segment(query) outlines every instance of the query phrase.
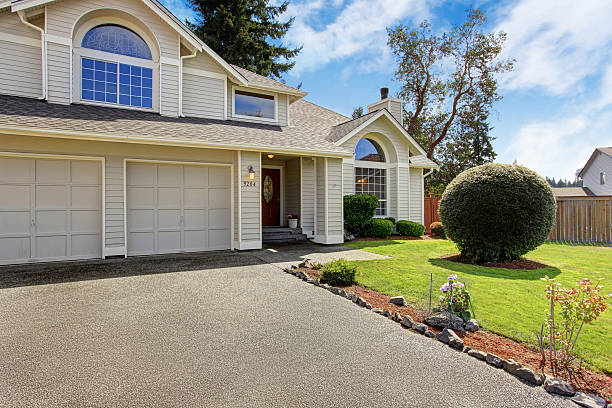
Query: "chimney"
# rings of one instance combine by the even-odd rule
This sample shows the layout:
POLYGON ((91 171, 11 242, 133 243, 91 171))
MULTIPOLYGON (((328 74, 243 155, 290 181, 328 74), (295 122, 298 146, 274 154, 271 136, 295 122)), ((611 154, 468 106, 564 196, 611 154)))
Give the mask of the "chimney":
POLYGON ((381 99, 378 101, 368 106, 368 113, 374 112, 382 109, 386 109, 399 123, 403 125, 403 117, 402 100, 395 98, 389 98, 389 88, 380 88, 380 93, 381 99))

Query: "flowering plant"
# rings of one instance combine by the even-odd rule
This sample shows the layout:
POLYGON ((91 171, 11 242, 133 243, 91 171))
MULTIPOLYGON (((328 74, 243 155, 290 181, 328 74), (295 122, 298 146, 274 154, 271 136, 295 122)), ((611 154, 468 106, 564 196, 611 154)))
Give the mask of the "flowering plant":
POLYGON ((287 217, 287 219, 297 219, 299 218, 298 215, 288 214, 287 217))
POLYGON ((547 313, 546 321, 542 326, 538 337, 543 363, 546 359, 545 340, 549 343, 549 357, 553 373, 557 375, 562 368, 572 371, 575 358, 574 351, 575 345, 585 323, 592 323, 607 307, 607 297, 600 294, 602 286, 598 284, 601 279, 595 284, 586 278, 577 283, 577 288, 566 289, 553 279, 546 276, 543 280, 547 283, 545 289, 547 297, 550 301, 550 309, 547 313), (548 337, 544 336, 545 327, 547 331, 548 337))
POLYGON ((470 291, 469 291, 464 283, 457 280, 458 278, 456 274, 448 275, 447 282, 439 289, 442 293, 440 299, 441 307, 461 317, 465 321, 470 320, 472 314, 470 309, 471 305, 470 291))

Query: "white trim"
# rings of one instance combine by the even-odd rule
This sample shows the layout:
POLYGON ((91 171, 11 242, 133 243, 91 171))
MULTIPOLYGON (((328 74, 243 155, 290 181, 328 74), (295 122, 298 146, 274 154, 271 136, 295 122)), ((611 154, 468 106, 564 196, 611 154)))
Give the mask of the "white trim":
MULTIPOLYGON (((0 152, 0 156, 7 157, 19 157, 35 159, 50 159, 69 160, 92 161, 96 161, 100 163, 101 169, 101 181, 101 206, 100 210, 101 214, 101 226, 100 230, 101 238, 101 247, 100 258, 84 258, 87 259, 104 259, 105 255, 105 247, 106 231, 105 227, 106 215, 106 192, 105 187, 106 183, 105 164, 105 157, 101 156, 84 156, 72 155, 50 154, 15 152, 0 152)), ((78 257, 57 258, 58 260, 73 259, 83 259, 78 257)), ((37 261, 33 258, 30 258, 30 261, 37 261)))
POLYGON ((286 110, 287 122, 287 126, 290 126, 290 99, 289 95, 286 95, 286 110))
POLYGON ((400 167, 398 166, 394 169, 396 169, 396 196, 397 204, 396 202, 397 212, 397 220, 401 220, 402 219, 400 215, 401 209, 400 203, 401 201, 400 195, 401 197, 400 190, 401 192, 400 185, 400 167))
POLYGON ((234 165, 231 163, 222 163, 206 162, 182 161, 170 160, 148 159, 129 158, 125 158, 126 161, 136 163, 149 163, 153 164, 174 165, 202 166, 217 167, 231 167, 234 165))
POLYGON ((250 89, 254 89, 260 91, 264 91, 294 96, 301 98, 309 94, 308 93, 300 90, 294 91, 287 89, 278 88, 252 84, 246 85, 250 89))
POLYGON ((404 102, 400 99, 396 98, 387 98, 380 100, 371 104, 367 105, 368 109, 369 109, 378 105, 385 103, 389 106, 390 106, 390 102, 398 102, 402 103, 404 102))
POLYGON ((251 250, 260 249, 263 247, 262 243, 262 239, 258 241, 248 241, 242 242, 239 248, 239 250, 251 250))
POLYGON ((127 219, 127 160, 125 157, 123 160, 123 207, 124 213, 123 220, 124 242, 125 257, 127 257, 128 251, 127 253, 128 242, 127 219))
POLYGON ((421 224, 424 224, 424 181, 423 170, 421 167, 420 171, 421 189, 420 196, 421 214, 421 224))
POLYGON ((12 12, 15 12, 42 5, 43 5, 51 2, 55 0, 31 0, 27 1, 22 1, 18 3, 12 2, 11 9, 12 12))
POLYGON ((324 183, 325 199, 324 203, 325 213, 324 223, 325 227, 325 236, 329 236, 329 196, 328 165, 328 158, 324 158, 324 183))
POLYGON ((47 23, 46 12, 46 7, 45 10, 45 25, 43 29, 30 23, 26 20, 25 15, 23 11, 18 11, 17 13, 20 20, 24 25, 33 29, 41 33, 41 60, 42 90, 42 95, 38 99, 44 100, 48 100, 48 74, 47 51, 46 28, 47 23))
POLYGON ((228 95, 227 86, 228 80, 226 77, 223 84, 224 85, 223 94, 223 105, 224 103, 223 118, 225 120, 227 120, 228 102, 228 95))
POLYGON ((118 247, 105 247, 104 250, 104 258, 112 256, 121 256, 126 257, 127 252, 125 246, 120 246, 118 247))
POLYGON ((240 149, 237 152, 238 183, 237 190, 238 198, 238 231, 238 248, 242 247, 241 246, 242 240, 242 162, 241 153, 240 149))
POLYGON ((65 37, 49 34, 47 34, 46 37, 48 42, 50 42, 67 46, 72 46, 73 43, 71 38, 65 37))
POLYGON ((315 235, 314 239, 315 243, 328 245, 335 244, 340 244, 344 243, 344 236, 342 235, 315 235))
POLYGON ((314 178, 313 188, 314 192, 314 203, 313 210, 314 216, 313 235, 315 235, 316 237, 317 229, 317 225, 318 221, 317 216, 318 196, 317 191, 318 184, 317 165, 317 159, 318 158, 314 157, 312 159, 314 162, 313 168, 314 178))
POLYGON ((163 78, 162 73, 163 65, 159 63, 159 86, 158 84, 159 90, 159 107, 158 112, 161 116, 162 114, 162 109, 163 101, 162 97, 163 91, 163 78))
POLYGON ((0 9, 8 7, 10 7, 13 0, 3 0, 5 1, 0 1, 0 9))
POLYGON ((235 249, 235 233, 234 229, 235 223, 234 215, 235 209, 234 190, 235 186, 235 166, 233 161, 230 168, 230 175, 231 179, 230 184, 230 209, 231 207, 230 214, 230 249, 233 250, 235 249))
MULTIPOLYGON (((285 178, 285 165, 269 165, 265 163, 261 163, 260 172, 263 172, 263 169, 274 169, 280 170, 280 189, 279 196, 280 200, 279 213, 280 211, 279 218, 280 227, 285 226, 284 210, 285 204, 285 190, 284 186, 285 178)), ((261 201, 261 195, 260 198, 261 201)))
POLYGON ((278 123, 278 94, 273 92, 256 90, 258 91, 253 92, 251 88, 241 87, 233 85, 232 88, 232 117, 251 120, 254 121, 269 122, 278 123), (239 115, 235 113, 235 90, 240 90, 251 93, 260 93, 264 95, 274 96, 274 118, 262 118, 250 116, 243 115, 239 115))
POLYGON ((43 46, 40 39, 35 39, 23 36, 17 35, 12 34, 4 32, 0 32, 0 41, 9 42, 17 44, 29 46, 38 48, 43 46))
POLYGON ((299 226, 302 230, 303 233, 303 179, 303 157, 300 156, 299 159, 300 182, 300 200, 299 221, 299 226))
MULTIPOLYGON (((223 79, 223 80, 227 79, 227 75, 209 71, 199 69, 190 67, 184 67, 182 71, 186 74, 200 76, 217 79, 223 79)), ((180 58, 192 57, 191 55, 182 57, 180 58)))
MULTIPOLYGON (((197 53, 197 49, 193 54, 189 55, 181 56, 180 58, 179 73, 179 116, 183 117, 183 97, 184 77, 185 71, 184 62, 186 59, 190 59, 196 57, 197 53)), ((180 50, 180 36, 178 39, 179 45, 180 50)))
POLYGON ((260 185, 258 198, 259 210, 259 216, 260 220, 259 224, 260 242, 263 242, 263 222, 262 203, 261 201, 263 184, 261 176, 262 168, 262 152, 259 152, 258 156, 259 158, 259 187, 260 185))
POLYGON ((376 120, 382 116, 384 116, 388 118, 408 141, 420 152, 424 155, 426 155, 426 153, 422 148, 407 132, 399 123, 388 111, 383 109, 379 111, 366 121, 346 135, 342 137, 342 138, 335 142, 335 144, 340 146, 349 140, 359 132, 368 126, 376 120))

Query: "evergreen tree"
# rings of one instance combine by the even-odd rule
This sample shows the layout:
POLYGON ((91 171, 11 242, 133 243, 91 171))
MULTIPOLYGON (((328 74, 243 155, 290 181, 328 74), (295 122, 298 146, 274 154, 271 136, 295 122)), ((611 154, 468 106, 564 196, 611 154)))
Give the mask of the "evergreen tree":
POLYGON ((352 119, 355 119, 360 117, 363 116, 364 112, 364 110, 362 106, 357 106, 359 107, 355 107, 352 114, 352 119))
POLYGON ((279 78, 283 73, 289 71, 296 63, 290 60, 294 58, 300 53, 302 48, 290 48, 282 44, 282 39, 293 24, 294 16, 284 23, 279 21, 280 15, 286 11, 289 3, 285 1, 278 5, 270 0, 187 0, 196 14, 196 22, 187 21, 187 26, 212 49, 228 62, 257 73, 261 75, 279 78))

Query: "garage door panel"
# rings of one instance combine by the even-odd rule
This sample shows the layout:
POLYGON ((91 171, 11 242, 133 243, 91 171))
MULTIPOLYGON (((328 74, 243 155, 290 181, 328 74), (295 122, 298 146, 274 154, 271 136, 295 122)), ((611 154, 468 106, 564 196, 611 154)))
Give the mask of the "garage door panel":
POLYGON ((184 198, 183 202, 184 204, 184 208, 189 208, 198 209, 207 208, 207 189, 201 188, 184 188, 184 198))
POLYGON ((36 182, 41 183, 63 183, 61 184, 69 183, 70 179, 69 175, 70 171, 70 161, 64 160, 36 160, 36 182))
POLYGON ((97 209, 101 207, 100 195, 101 191, 100 187, 94 186, 73 186, 71 189, 71 199, 72 207, 80 208, 85 209, 97 209))
POLYGON ((157 171, 156 166, 151 164, 134 163, 126 165, 127 173, 127 182, 128 186, 151 186, 155 184, 156 177, 157 171))
POLYGON ((0 214, 0 236, 13 235, 29 235, 31 226, 31 215, 30 211, 2 211, 0 214))
POLYGON ((129 249, 130 253, 137 254, 144 254, 142 253, 150 254, 155 252, 155 232, 130 232, 128 235, 129 249))
POLYGON ((45 234, 52 233, 66 234, 68 231, 67 218, 67 214, 65 210, 45 210, 36 212, 36 232, 45 234))
POLYGON ((100 235, 94 234, 73 234, 71 237, 71 253, 73 257, 95 257, 99 252, 95 249, 101 247, 100 235))
POLYGON ((23 186, 7 185, 0 185, 0 210, 7 209, 25 209, 29 210, 31 207, 31 202, 30 195, 31 187, 27 185, 23 186))
POLYGON ((214 210, 209 210, 209 214, 210 226, 212 228, 219 227, 226 228, 230 223, 230 209, 216 209, 214 210))
POLYGON ((158 248, 159 252, 175 252, 181 250, 181 235, 180 231, 159 231, 158 236, 158 248))
POLYGON ((130 187, 127 191, 127 199, 130 204, 130 208, 145 208, 150 209, 154 208, 155 202, 155 189, 152 187, 130 187))
POLYGON ((181 193, 180 188, 174 187, 159 187, 158 190, 158 204, 159 208, 172 209, 180 209, 181 203, 181 193))
POLYGON ((73 210, 70 214, 71 223, 73 234, 75 233, 79 234, 84 233, 97 233, 101 228, 101 223, 100 214, 98 211, 90 210, 73 210))
POLYGON ((68 257, 66 244, 67 242, 67 235, 50 235, 48 236, 36 236, 36 253, 34 257, 39 259, 52 258, 64 258, 68 257))
POLYGON ((127 216, 128 230, 141 230, 143 229, 152 231, 154 229, 155 221, 155 210, 129 210, 127 216))
POLYGON ((230 173, 230 169, 226 167, 210 167, 209 172, 209 184, 211 187, 215 186, 226 187, 230 185, 231 176, 230 173))
POLYGON ((67 195, 68 186, 64 185, 36 185, 36 204, 37 208, 68 208, 67 195))
POLYGON ((158 210, 158 228, 163 229, 173 228, 174 229, 180 229, 180 224, 181 210, 158 210))
POLYGON ((182 170, 181 166, 171 165, 159 165, 158 168, 158 184, 161 186, 174 186, 182 184, 182 170))
POLYGON ((184 185, 187 187, 204 187, 208 186, 209 171, 209 167, 199 166, 185 166, 184 171, 184 185))
POLYGON ((225 188, 210 188, 209 191, 209 209, 218 209, 229 208, 229 189, 225 188))
POLYGON ((184 211, 184 220, 185 228, 202 228, 208 225, 208 210, 198 210, 190 209, 184 211))
POLYGON ((0 183, 33 183, 35 180, 35 161, 31 159, 23 158, 0 157, 0 183))
POLYGON ((230 243, 230 233, 229 229, 209 229, 209 245, 210 249, 223 249, 228 247, 230 243))
POLYGON ((98 161, 71 161, 71 179, 72 183, 85 184, 99 184, 101 179, 101 167, 98 161))
POLYGON ((202 248, 208 248, 208 240, 207 238, 208 234, 208 230, 192 230, 194 231, 188 230, 190 231, 185 231, 185 249, 193 251, 202 250, 202 248))
POLYGON ((13 237, 9 238, 0 238, 0 261, 5 263, 22 262, 31 258, 31 241, 29 237, 13 237))

